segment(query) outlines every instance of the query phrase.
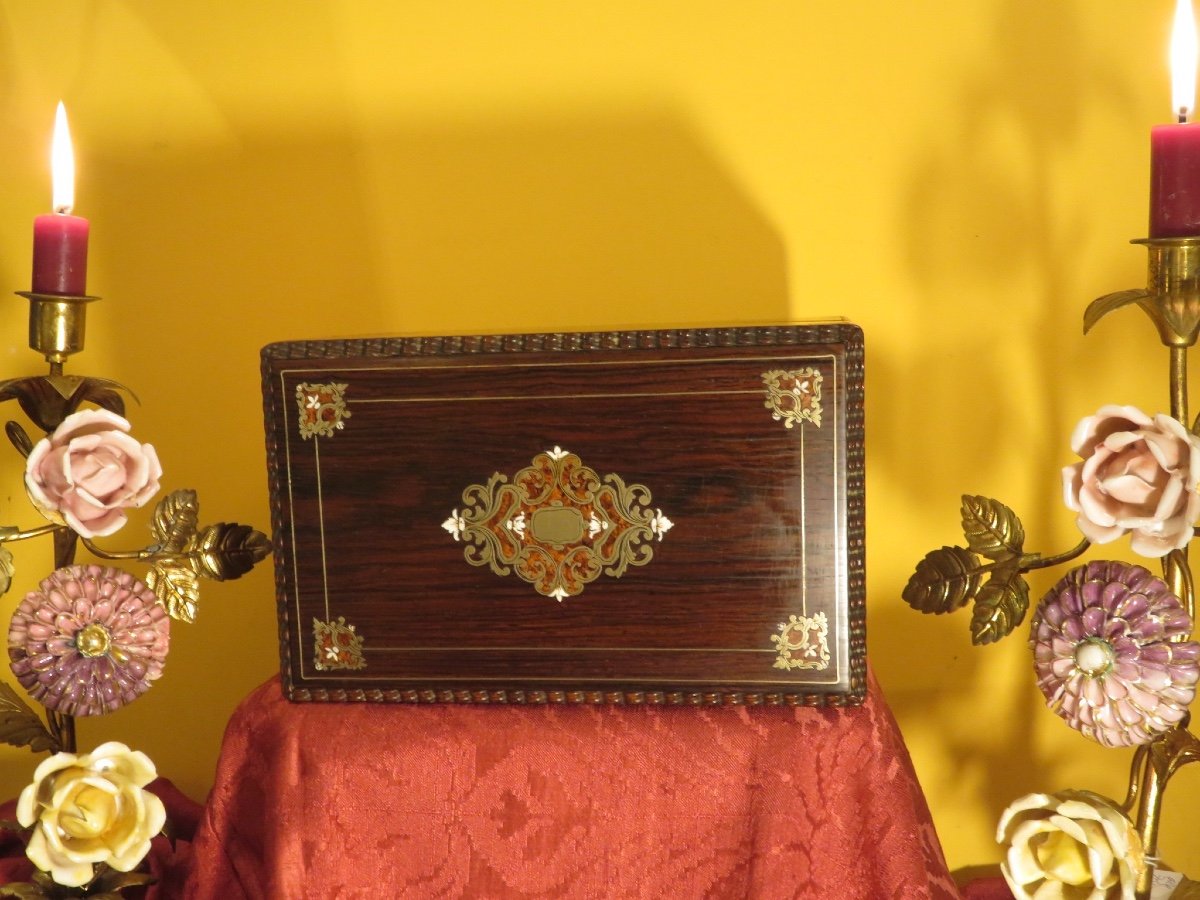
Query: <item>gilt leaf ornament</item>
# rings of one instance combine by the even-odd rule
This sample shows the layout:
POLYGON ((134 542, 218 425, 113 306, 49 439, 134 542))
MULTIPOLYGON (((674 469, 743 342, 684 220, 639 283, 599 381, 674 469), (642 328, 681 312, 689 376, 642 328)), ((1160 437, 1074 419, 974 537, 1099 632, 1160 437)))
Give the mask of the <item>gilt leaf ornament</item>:
POLYGON ((965 537, 971 550, 991 560, 1003 560, 1021 555, 1025 538, 1024 529, 1017 515, 1006 505, 996 500, 981 496, 964 495, 962 499, 962 523, 965 537))
POLYGON ((977 645, 992 643, 1008 635, 1023 620, 1029 604, 1029 588, 1021 573, 1018 565, 1014 564, 996 569, 991 577, 982 587, 976 600, 971 626, 972 642, 977 645))
POLYGON ((947 546, 930 552, 918 564, 916 570, 903 591, 903 599, 912 607, 922 612, 939 614, 953 611, 965 605, 979 590, 983 577, 977 557, 965 548, 947 546))

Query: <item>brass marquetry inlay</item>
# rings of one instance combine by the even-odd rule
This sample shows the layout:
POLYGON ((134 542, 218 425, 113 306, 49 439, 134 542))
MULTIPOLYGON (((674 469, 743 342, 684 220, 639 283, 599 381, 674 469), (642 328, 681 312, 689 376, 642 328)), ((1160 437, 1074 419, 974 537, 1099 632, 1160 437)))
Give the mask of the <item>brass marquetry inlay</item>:
POLYGON ((828 621, 825 612, 817 612, 812 617, 791 615, 788 622, 778 625, 780 634, 770 637, 777 648, 777 657, 772 667, 788 670, 795 669, 826 669, 831 659, 828 644, 828 621))
POLYGON ((652 541, 660 541, 673 524, 660 509, 650 508, 651 492, 642 484, 627 484, 616 474, 599 475, 576 455, 558 447, 535 456, 531 465, 518 471, 512 480, 497 472, 483 485, 472 485, 463 490, 463 510, 456 509, 441 525, 455 540, 464 542, 464 558, 472 565, 489 567, 498 576, 516 575, 532 585, 539 594, 560 600, 579 595, 586 585, 603 574, 619 579, 630 566, 646 565, 653 556, 652 541))
POLYGON ((796 423, 808 421, 820 428, 822 411, 821 400, 822 374, 815 367, 805 367, 797 370, 772 370, 762 374, 762 379, 766 387, 767 398, 764 404, 771 412, 773 420, 782 421, 787 428, 792 428, 796 423))
POLYGON ((339 616, 336 620, 326 622, 313 618, 314 648, 314 665, 317 670, 324 671, 343 669, 357 670, 365 668, 366 664, 362 651, 363 639, 356 631, 355 626, 346 624, 344 617, 339 616))
POLYGON ((296 399, 299 410, 299 434, 305 439, 316 436, 333 437, 337 430, 344 429, 344 420, 352 415, 347 407, 344 395, 347 388, 347 384, 318 384, 300 383, 296 389, 296 399))

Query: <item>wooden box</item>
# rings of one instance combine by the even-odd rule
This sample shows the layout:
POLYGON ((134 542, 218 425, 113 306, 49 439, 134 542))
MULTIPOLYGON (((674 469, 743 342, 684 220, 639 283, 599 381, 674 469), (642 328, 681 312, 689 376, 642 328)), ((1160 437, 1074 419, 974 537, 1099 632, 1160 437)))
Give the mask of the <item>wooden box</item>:
POLYGON ((863 344, 857 326, 836 322, 800 326, 302 342, 269 345, 262 357, 283 682, 290 699, 405 702, 858 704, 865 692, 863 399, 863 344))

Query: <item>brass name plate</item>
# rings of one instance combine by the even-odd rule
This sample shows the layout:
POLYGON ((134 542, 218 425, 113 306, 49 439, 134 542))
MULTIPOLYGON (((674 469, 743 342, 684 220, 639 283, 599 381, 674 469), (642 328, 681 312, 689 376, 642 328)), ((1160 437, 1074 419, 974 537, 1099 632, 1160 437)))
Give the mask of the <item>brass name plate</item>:
POLYGON ((838 323, 778 327, 302 342, 269 345, 262 355, 283 680, 289 698, 310 701, 858 704, 865 694, 862 336, 855 325, 838 323))

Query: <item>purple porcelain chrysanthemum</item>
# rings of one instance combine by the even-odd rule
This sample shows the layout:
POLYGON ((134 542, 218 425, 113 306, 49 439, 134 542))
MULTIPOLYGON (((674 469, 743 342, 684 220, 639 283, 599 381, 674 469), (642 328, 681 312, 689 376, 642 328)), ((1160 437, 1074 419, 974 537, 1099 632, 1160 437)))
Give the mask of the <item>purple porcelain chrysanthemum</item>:
POLYGON ((1185 639, 1192 627, 1191 618, 1165 582, 1143 567, 1116 561, 1095 561, 1071 570, 1043 598, 1032 621, 1031 634, 1038 683, 1050 707, 1070 725, 1107 747, 1145 744, 1181 721, 1194 697, 1200 672, 1200 644, 1185 639))
POLYGON ((150 687, 151 682, 161 676, 169 644, 170 619, 150 589, 133 575, 112 567, 73 565, 56 570, 22 600, 12 617, 8 639, 9 655, 14 675, 31 696, 53 711, 78 717, 108 713, 136 699, 150 687))

